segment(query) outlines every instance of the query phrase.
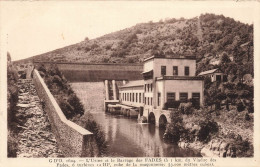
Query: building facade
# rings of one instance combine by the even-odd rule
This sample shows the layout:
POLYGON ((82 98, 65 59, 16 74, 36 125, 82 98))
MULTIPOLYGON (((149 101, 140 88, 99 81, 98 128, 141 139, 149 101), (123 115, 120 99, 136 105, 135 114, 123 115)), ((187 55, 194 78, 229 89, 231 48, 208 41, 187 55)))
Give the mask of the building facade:
POLYGON ((169 57, 157 57, 153 56, 144 60, 143 69, 143 80, 135 81, 131 81, 125 85, 119 88, 121 105, 122 104, 135 107, 143 107, 143 115, 149 117, 149 113, 153 112, 156 116, 156 112, 160 111, 165 110, 165 104, 170 103, 175 101, 186 102, 190 99, 194 99, 198 102, 200 106, 203 106, 203 100, 204 82, 203 77, 196 76, 196 61, 195 57, 183 57, 179 56, 169 57))
POLYGON ((142 80, 139 80, 135 81, 131 81, 124 85, 120 87, 119 94, 119 100, 121 104, 129 106, 138 107, 143 107, 144 101, 144 88, 143 90, 144 85, 144 81, 142 80))
POLYGON ((195 98, 199 101, 200 105, 203 105, 203 90, 204 85, 203 78, 196 76, 196 61, 195 57, 183 57, 179 56, 173 57, 157 57, 153 56, 144 60, 144 70, 143 74, 144 80, 144 104, 145 108, 152 108, 163 109, 166 102, 176 101, 180 100, 182 102, 186 102, 188 99, 195 98))

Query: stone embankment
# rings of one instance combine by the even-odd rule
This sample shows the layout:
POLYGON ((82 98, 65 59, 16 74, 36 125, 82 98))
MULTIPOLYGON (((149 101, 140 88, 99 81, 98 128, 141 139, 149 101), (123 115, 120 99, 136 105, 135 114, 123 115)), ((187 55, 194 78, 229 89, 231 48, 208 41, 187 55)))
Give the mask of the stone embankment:
POLYGON ((31 80, 20 79, 18 83, 19 93, 19 100, 17 104, 18 110, 15 117, 19 120, 20 124, 18 127, 19 131, 18 136, 19 143, 18 144, 18 148, 17 157, 31 157, 35 158, 40 157, 61 157, 63 156, 61 152, 58 148, 54 135, 52 134, 51 127, 46 114, 43 110, 40 100, 35 89, 35 87, 31 80))
POLYGON ((181 141, 178 144, 179 147, 185 149, 185 148, 189 148, 197 150, 200 150, 201 155, 204 157, 236 157, 236 153, 235 149, 231 144, 224 141, 223 140, 213 139, 207 144, 203 144, 203 143, 198 141, 191 143, 181 141))

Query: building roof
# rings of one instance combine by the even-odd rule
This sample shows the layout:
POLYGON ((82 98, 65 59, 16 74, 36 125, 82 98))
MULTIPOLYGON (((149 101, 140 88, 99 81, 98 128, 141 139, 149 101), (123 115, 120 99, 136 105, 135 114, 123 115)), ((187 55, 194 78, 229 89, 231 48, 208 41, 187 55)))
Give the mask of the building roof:
POLYGON ((204 80, 204 78, 200 76, 161 76, 163 77, 158 77, 157 80, 204 80))
POLYGON ((218 71, 220 69, 213 69, 211 70, 205 71, 198 74, 200 76, 201 75, 205 75, 214 73, 218 71))
POLYGON ((240 45, 240 47, 243 47, 249 44, 251 42, 247 42, 245 43, 240 45))
POLYGON ((172 56, 152 56, 145 59, 144 60, 143 62, 145 62, 149 60, 157 58, 155 59, 183 59, 192 60, 196 60, 196 56, 174 56, 170 55, 172 56))
POLYGON ((133 87, 145 86, 144 85, 144 80, 136 80, 134 81, 130 81, 124 85, 123 85, 119 88, 133 87))

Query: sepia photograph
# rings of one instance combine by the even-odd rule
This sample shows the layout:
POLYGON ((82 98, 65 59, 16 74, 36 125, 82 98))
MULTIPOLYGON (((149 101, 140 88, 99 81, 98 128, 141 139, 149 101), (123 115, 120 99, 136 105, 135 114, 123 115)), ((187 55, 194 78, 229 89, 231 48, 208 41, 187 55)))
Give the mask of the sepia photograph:
MULTIPOLYGON (((1 62, 5 72, 1 77, 1 93, 6 99, 6 105, 1 105, 1 110, 7 118, 0 125, 6 132, 1 143, 6 153, 5 158, 14 160, 22 158, 77 158, 91 157, 100 158, 115 157, 128 158, 148 157, 213 158, 228 159, 255 158, 255 133, 255 98, 256 70, 254 70, 256 56, 255 51, 255 23, 258 3, 250 1, 206 2, 201 1, 184 3, 177 1, 97 1, 1 1, 0 5, 1 39, 1 62)), ((190 162, 184 166, 193 166, 190 162)))

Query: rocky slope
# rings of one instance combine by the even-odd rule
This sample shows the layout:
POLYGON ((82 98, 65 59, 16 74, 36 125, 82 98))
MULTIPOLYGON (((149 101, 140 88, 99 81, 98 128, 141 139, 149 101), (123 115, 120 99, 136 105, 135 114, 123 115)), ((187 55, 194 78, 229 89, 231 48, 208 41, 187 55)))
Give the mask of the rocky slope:
POLYGON ((20 79, 18 83, 19 92, 18 97, 19 99, 17 104, 18 110, 16 113, 16 117, 19 122, 18 123, 17 128, 19 129, 18 138, 18 148, 17 157, 31 157, 35 158, 40 157, 62 157, 62 154, 58 148, 55 138, 51 131, 51 127, 46 114, 43 110, 38 96, 34 86, 31 80, 20 79))

